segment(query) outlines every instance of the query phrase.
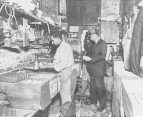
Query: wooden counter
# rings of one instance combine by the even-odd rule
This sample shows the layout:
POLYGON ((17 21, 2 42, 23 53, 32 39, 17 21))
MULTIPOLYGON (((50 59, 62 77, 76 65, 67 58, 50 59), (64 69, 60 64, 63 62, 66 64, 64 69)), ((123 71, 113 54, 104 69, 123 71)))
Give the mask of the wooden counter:
MULTIPOLYGON (((33 110, 37 111, 38 110, 44 110, 51 102, 52 98, 53 98, 57 95, 60 90, 59 74, 53 73, 42 72, 38 73, 34 73, 29 76, 30 77, 22 81, 14 83, 2 82, 0 82, 0 91, 6 93, 7 96, 10 103, 12 107, 16 109, 33 110)), ((75 86, 76 82, 75 82, 79 72, 79 64, 74 64, 72 67, 72 68, 75 73, 76 70, 77 74, 72 76, 76 77, 72 81, 74 84, 75 86)))

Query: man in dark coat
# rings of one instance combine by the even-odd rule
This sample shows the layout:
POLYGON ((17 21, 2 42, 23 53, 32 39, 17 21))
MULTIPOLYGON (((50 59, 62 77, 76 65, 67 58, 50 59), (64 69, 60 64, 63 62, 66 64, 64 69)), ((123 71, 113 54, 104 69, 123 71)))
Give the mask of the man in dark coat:
MULTIPOLYGON (((91 34, 95 32, 95 29, 91 29, 91 27, 86 34, 85 36, 84 45, 85 53, 83 54, 90 57, 91 55, 92 50, 94 45, 94 42, 90 39, 91 35, 91 34)), ((90 65, 88 64, 89 63, 84 61, 84 63, 86 66, 87 71, 90 75, 91 70, 90 69, 90 65)))
POLYGON ((91 32, 87 32, 85 37, 84 44, 84 48, 86 53, 85 54, 86 56, 90 56, 91 55, 91 51, 93 47, 94 44, 92 42, 90 38, 90 37, 92 33, 91 32))
POLYGON ((106 99, 105 86, 104 82, 105 66, 105 60, 107 48, 106 42, 99 37, 99 33, 97 32, 95 32, 95 33, 91 35, 91 40, 95 42, 94 46, 91 53, 90 57, 88 56, 83 56, 83 60, 88 61, 90 66, 91 71, 89 75, 90 75, 90 88, 91 102, 96 105, 98 100, 99 100, 100 106, 97 110, 97 111, 102 112, 106 107, 106 99))

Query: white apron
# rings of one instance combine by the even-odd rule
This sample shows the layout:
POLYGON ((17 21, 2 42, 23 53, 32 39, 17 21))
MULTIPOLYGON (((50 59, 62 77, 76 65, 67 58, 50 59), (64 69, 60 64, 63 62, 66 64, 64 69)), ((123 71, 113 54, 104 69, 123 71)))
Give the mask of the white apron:
POLYGON ((72 67, 69 67, 67 68, 62 71, 61 71, 59 75, 60 75, 60 89, 61 101, 62 105, 67 102, 69 101, 70 103, 72 101, 71 96, 71 81, 72 67))

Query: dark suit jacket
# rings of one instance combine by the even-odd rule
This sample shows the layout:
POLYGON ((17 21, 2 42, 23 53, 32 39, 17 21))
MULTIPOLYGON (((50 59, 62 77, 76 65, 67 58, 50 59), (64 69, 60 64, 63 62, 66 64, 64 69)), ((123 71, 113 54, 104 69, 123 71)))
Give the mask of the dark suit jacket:
POLYGON ((107 45, 105 41, 101 39, 98 40, 98 41, 94 46, 92 50, 91 56, 89 57, 91 57, 90 66, 92 74, 92 75, 97 76, 104 76, 105 74, 105 60, 107 49, 107 45))

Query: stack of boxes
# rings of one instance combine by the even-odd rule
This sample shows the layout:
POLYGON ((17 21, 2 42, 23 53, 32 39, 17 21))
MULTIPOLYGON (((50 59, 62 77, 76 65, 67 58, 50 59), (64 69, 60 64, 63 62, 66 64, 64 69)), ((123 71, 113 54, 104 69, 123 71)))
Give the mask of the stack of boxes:
POLYGON ((7 116, 12 117, 16 116, 16 110, 10 107, 8 102, 6 100, 6 95, 2 94, 0 94, 0 117, 6 117, 7 116))

